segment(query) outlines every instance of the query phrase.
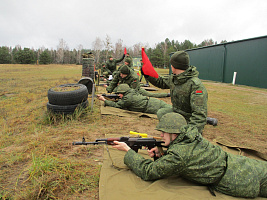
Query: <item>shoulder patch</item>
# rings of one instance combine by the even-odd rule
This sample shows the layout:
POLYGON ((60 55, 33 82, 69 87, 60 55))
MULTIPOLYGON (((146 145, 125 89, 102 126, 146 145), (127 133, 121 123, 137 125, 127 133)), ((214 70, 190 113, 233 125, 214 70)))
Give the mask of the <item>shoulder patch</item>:
POLYGON ((203 91, 201 90, 196 90, 195 94, 203 94, 203 91))

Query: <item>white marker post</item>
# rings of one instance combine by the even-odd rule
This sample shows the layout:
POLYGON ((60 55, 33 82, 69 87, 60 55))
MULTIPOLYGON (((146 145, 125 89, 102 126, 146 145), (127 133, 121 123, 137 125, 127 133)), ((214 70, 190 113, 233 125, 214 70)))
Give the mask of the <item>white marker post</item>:
POLYGON ((233 77, 233 79, 232 84, 235 85, 236 78, 237 72, 234 72, 233 77))

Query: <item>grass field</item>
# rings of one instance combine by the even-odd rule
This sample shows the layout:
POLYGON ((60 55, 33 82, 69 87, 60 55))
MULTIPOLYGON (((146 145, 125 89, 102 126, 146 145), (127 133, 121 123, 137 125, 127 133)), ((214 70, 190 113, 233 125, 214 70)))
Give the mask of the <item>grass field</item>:
MULTIPOLYGON (((133 131, 155 135, 159 134, 153 130, 158 120, 147 118, 123 118, 115 116, 100 116, 100 103, 96 99, 92 113, 89 106, 84 112, 77 112, 70 116, 52 115, 47 112, 46 106, 48 89, 57 85, 69 83, 77 83, 81 77, 83 67, 79 65, 0 65, 0 122, 1 126, 0 135, 0 199, 98 199, 98 184, 103 152, 103 148, 99 146, 73 146, 72 142, 81 140, 84 135, 88 141, 105 137, 105 133, 115 133, 128 136, 129 131, 133 131)), ((220 137, 225 138, 236 144, 252 148, 267 154, 267 127, 267 90, 257 88, 203 81, 209 93, 208 116, 218 118, 219 124, 215 127, 207 125, 204 130, 203 136, 210 140, 220 137)), ((96 93, 106 93, 103 87, 98 87, 96 93)), ((158 70, 162 74, 167 74, 168 70, 158 70)), ((165 98, 161 99, 170 104, 170 98, 165 98)))

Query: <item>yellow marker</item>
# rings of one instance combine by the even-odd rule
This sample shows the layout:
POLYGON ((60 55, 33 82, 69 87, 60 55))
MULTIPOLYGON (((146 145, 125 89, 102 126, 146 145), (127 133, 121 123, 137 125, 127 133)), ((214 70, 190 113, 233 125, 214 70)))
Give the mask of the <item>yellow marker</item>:
POLYGON ((147 134, 143 133, 141 133, 130 131, 130 134, 134 135, 138 135, 143 138, 147 138, 147 134))

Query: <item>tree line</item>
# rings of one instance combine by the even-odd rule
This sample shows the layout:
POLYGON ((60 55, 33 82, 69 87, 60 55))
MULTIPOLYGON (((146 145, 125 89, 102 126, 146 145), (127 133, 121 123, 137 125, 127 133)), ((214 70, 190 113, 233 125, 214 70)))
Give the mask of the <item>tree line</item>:
MULTIPOLYGON (((4 46, 0 47, 0 64, 78 64, 82 64, 82 54, 87 52, 91 52, 94 54, 96 66, 101 66, 101 63, 106 62, 110 54, 115 58, 120 58, 124 52, 124 48, 126 48, 128 53, 133 57, 141 57, 141 48, 144 47, 145 51, 151 62, 153 66, 157 67, 162 68, 169 66, 169 54, 176 51, 196 48, 218 44, 211 39, 207 39, 202 42, 198 45, 188 40, 185 40, 182 42, 177 41, 166 38, 165 41, 155 44, 155 48, 151 48, 148 44, 137 43, 131 47, 126 47, 120 38, 114 45, 111 41, 111 38, 107 35, 104 41, 98 37, 93 41, 92 45, 92 49, 84 49, 82 45, 79 45, 77 49, 70 50, 67 44, 67 42, 60 38, 57 49, 48 49, 44 47, 38 49, 28 48, 22 48, 19 44, 13 48, 4 46)), ((223 43, 228 42, 225 40, 220 42, 223 43)))

